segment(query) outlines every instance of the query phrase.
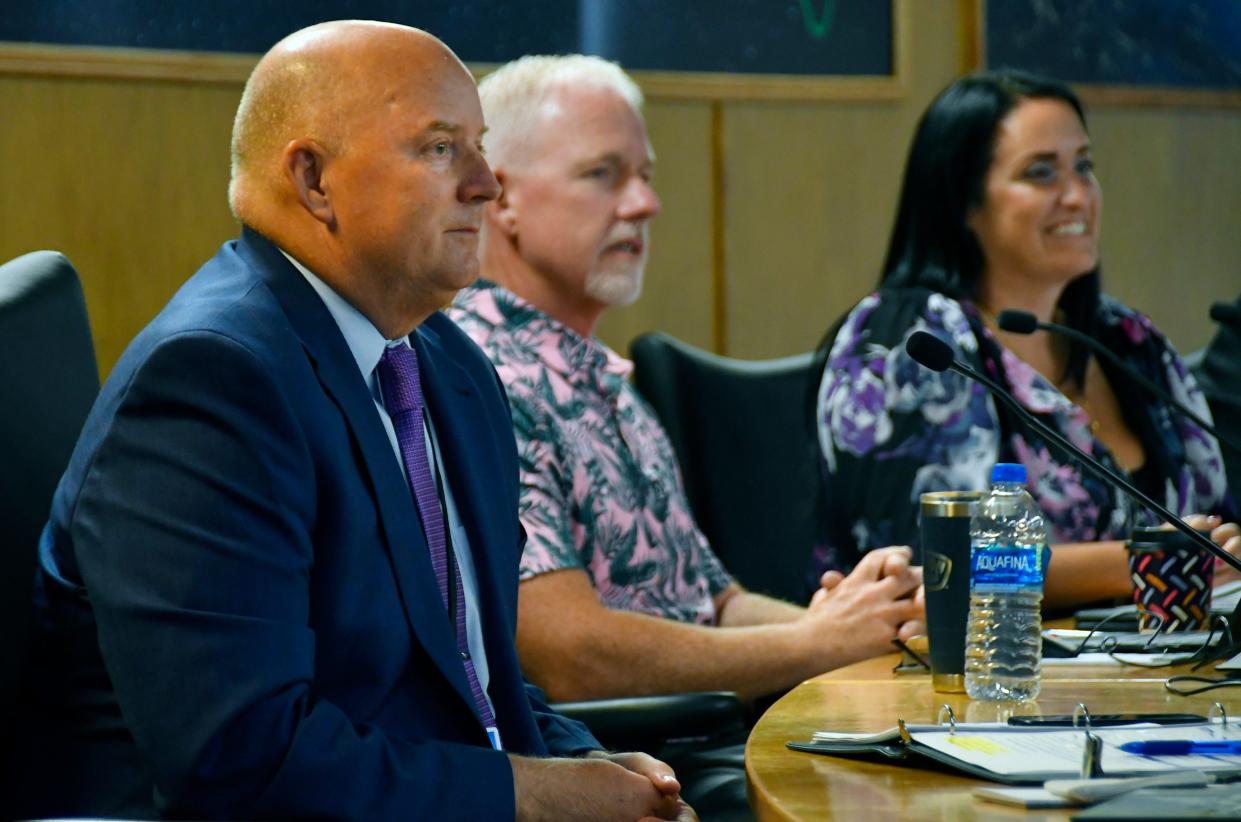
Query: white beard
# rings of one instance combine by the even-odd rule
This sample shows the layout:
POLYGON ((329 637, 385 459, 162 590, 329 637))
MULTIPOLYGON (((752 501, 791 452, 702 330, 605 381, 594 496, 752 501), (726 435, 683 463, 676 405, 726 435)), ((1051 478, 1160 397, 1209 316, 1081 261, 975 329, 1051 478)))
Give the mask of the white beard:
POLYGON ((586 295, 608 306, 622 306, 631 304, 637 300, 641 292, 645 266, 644 262, 631 269, 614 271, 592 271, 587 274, 584 290, 586 295))

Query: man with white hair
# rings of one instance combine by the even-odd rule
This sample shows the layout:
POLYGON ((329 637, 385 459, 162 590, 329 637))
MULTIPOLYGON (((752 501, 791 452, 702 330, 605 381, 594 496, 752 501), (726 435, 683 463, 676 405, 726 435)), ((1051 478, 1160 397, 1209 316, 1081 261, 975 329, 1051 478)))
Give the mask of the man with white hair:
MULTIPOLYGON (((600 317, 610 306, 630 303, 638 297, 648 252, 648 224, 662 206, 651 184, 655 160, 641 113, 642 94, 618 66, 593 56, 525 57, 503 67, 480 82, 480 94, 489 130, 483 141, 503 193, 484 210, 480 284, 461 292, 449 313, 491 357, 510 396, 521 464, 521 518, 529 538, 522 560, 517 644, 525 672, 557 701, 725 688, 749 699, 778 691, 824 671, 891 650, 891 639, 921 631, 920 575, 909 566, 908 549, 892 548, 869 553, 847 579, 832 571, 807 609, 745 591, 729 577, 693 521, 668 440, 649 407, 627 381, 632 366, 593 335, 600 317)), ((687 794, 709 819, 711 803, 687 794)))

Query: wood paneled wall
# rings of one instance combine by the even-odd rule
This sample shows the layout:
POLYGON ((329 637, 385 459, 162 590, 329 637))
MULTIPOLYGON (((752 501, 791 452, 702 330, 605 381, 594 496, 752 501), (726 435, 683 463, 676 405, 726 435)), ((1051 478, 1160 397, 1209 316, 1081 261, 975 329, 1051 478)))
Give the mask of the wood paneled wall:
POLYGON ((45 247, 65 253, 81 274, 102 375, 106 375, 132 337, 158 312, 179 286, 224 242, 239 231, 226 204, 231 123, 241 91, 236 87, 142 81, 0 76, 0 260, 45 247))
MULTIPOLYGON (((665 208, 653 227, 652 256, 644 296, 636 305, 611 312, 601 325, 600 336, 623 352, 635 334, 659 328, 702 347, 750 358, 781 356, 812 348, 829 323, 873 287, 885 248, 905 155, 914 124, 926 104, 967 62, 958 2, 908 2, 908 92, 895 101, 745 102, 649 99, 647 117, 658 160, 656 183, 665 208)), ((186 82, 0 74, 0 260, 43 247, 66 252, 82 274, 102 372, 107 373, 126 344, 194 270, 238 229, 227 210, 228 139, 241 82, 186 82)), ((1234 298, 1241 287, 1241 111, 1095 107, 1090 122, 1105 196, 1104 251, 1107 290, 1150 314, 1183 351, 1203 345, 1211 332, 1205 316, 1210 301, 1234 298)))

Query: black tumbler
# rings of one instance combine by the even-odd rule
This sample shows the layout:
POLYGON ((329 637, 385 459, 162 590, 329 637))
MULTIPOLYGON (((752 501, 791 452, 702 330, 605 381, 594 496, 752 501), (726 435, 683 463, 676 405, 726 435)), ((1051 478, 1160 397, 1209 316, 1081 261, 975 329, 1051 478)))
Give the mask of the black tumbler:
POLYGON ((976 502, 983 496, 980 492, 945 491, 923 493, 920 497, 920 545, 926 596, 926 616, 933 688, 936 692, 964 693, 965 636, 969 607, 970 585, 970 519, 976 502))

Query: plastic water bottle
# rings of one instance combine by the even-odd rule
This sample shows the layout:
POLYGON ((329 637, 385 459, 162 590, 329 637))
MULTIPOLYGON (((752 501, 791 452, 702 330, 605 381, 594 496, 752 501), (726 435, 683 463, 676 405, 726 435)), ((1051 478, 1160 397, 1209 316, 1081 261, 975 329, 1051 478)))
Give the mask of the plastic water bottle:
POLYGON ((970 698, 992 700, 1033 700, 1040 691, 1041 619, 1046 531, 1042 513, 1024 488, 1027 477, 1024 465, 1000 463, 993 467, 991 492, 980 499, 971 520, 971 597, 966 639, 965 688, 970 698))

